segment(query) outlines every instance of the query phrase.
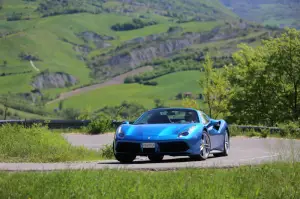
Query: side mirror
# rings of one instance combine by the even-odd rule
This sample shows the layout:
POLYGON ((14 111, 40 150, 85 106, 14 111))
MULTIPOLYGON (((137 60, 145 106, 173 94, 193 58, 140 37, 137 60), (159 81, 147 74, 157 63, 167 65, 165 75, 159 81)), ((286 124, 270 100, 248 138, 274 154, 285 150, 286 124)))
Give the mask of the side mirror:
POLYGON ((122 124, 129 124, 129 121, 123 121, 122 124))

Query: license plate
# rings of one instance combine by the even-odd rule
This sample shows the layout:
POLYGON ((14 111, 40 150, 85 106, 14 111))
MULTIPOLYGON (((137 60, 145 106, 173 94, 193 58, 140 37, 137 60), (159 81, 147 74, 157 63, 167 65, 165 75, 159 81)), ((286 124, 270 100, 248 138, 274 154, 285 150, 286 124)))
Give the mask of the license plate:
POLYGON ((145 148, 155 148, 155 143, 142 143, 142 147, 145 148))

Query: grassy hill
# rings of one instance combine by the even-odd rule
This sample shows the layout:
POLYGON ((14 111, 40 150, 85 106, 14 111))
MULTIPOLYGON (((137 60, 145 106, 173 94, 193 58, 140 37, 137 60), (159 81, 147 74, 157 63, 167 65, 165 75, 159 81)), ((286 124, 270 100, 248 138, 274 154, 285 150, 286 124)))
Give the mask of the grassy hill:
MULTIPOLYGON (((157 78, 153 79, 153 81, 157 82, 157 86, 148 86, 136 83, 132 84, 127 84, 115 85, 109 86, 92 91, 84 95, 78 95, 64 101, 64 107, 67 108, 77 107, 78 109, 82 109, 90 108, 94 110, 100 109, 106 106, 112 106, 121 104, 123 101, 127 101, 133 103, 141 104, 147 108, 153 108, 155 99, 160 99, 164 101, 166 105, 173 106, 181 106, 181 101, 176 99, 176 95, 180 93, 191 92, 197 97, 202 92, 198 85, 197 81, 203 76, 203 73, 196 71, 183 71, 170 74, 157 78), (85 103, 81 102, 85 101, 85 103)), ((59 103, 57 102, 49 105, 50 110, 51 109, 57 108, 59 103)))
POLYGON ((300 2, 297 0, 250 0, 252 1, 244 0, 220 0, 223 4, 229 8, 235 13, 241 17, 247 20, 254 21, 265 24, 275 26, 281 26, 279 27, 289 26, 294 27, 300 29, 300 21, 299 23, 300 15, 300 2))
MULTIPOLYGON (((151 1, 139 0, 126 2, 115 0, 104 1, 100 0, 2 0, 0 12, 0 104, 4 103, 1 97, 8 94, 12 99, 10 103, 11 108, 40 115, 36 106, 41 105, 38 109, 44 109, 42 114, 53 114, 53 107, 58 104, 50 104, 47 112, 44 104, 58 97, 60 93, 69 91, 97 83, 101 83, 119 75, 146 65, 154 67, 154 73, 161 73, 168 74, 174 67, 176 71, 195 69, 191 65, 201 66, 204 53, 211 52, 216 59, 219 68, 227 61, 239 42, 244 42, 256 45, 264 38, 274 35, 274 31, 257 24, 240 21, 236 15, 224 6, 217 0, 185 0, 151 1), (170 62, 174 63, 179 60, 190 60, 183 67, 177 64, 166 68, 166 63, 170 62), (23 103, 25 108, 20 108, 23 103)), ((130 88, 132 92, 141 87, 152 90, 148 86, 133 84, 134 85, 113 85, 110 89, 130 88)), ((140 97, 145 106, 152 104, 152 100, 145 96, 136 94, 135 99, 140 97)), ((170 96, 164 96, 164 92, 156 89, 152 94, 168 101, 170 96)), ((69 107, 79 108, 75 98, 66 103, 69 107)), ((90 99, 89 95, 99 98, 98 94, 93 93, 75 97, 82 99, 90 99)), ((159 84, 157 88, 162 90, 168 87, 169 82, 159 84)), ((105 102, 109 97, 100 99, 105 102)), ((179 78, 186 78, 185 74, 179 78)), ((109 89, 103 88, 105 92, 109 89)), ((95 103, 91 101, 91 106, 95 103)))

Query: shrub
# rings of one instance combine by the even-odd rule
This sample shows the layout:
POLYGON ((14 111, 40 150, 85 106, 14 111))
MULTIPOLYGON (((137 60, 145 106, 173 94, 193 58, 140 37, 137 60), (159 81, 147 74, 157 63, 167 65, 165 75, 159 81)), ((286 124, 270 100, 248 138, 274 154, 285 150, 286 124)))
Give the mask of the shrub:
POLYGON ((300 133, 299 122, 298 123, 296 122, 289 121, 289 122, 277 124, 277 126, 281 129, 280 134, 283 137, 291 136, 294 137, 300 137, 300 133))
POLYGON ((107 144, 109 145, 105 145, 101 150, 101 156, 107 159, 114 159, 113 146, 112 144, 107 144))
POLYGON ((142 83, 144 84, 143 85, 157 86, 155 85, 159 84, 155 81, 147 81, 142 83))
POLYGON ((93 134, 102 134, 110 130, 111 130, 112 125, 112 121, 108 119, 104 119, 98 118, 93 120, 92 120, 90 124, 87 127, 88 133, 93 134))
POLYGON ((133 76, 129 76, 125 78, 124 82, 125 84, 128 83, 134 83, 135 81, 134 77, 133 76))
POLYGON ((111 27, 112 30, 117 31, 127 31, 137 29, 144 28, 145 26, 149 26, 157 24, 157 22, 153 21, 145 22, 140 19, 136 19, 136 18, 132 20, 132 22, 123 23, 123 24, 118 23, 112 26, 111 27))
POLYGON ((265 138, 267 138, 269 136, 270 132, 270 130, 266 129, 262 129, 260 135, 260 137, 265 138))

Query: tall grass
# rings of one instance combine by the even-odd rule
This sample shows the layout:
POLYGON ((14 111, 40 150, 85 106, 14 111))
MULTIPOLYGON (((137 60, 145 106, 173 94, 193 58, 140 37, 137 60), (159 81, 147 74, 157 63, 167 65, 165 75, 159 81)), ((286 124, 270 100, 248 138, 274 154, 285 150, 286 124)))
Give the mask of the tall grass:
POLYGON ((30 128, 26 128, 19 125, 12 125, 8 124, 0 127, 0 162, 57 162, 87 160, 96 160, 103 159, 100 152, 89 150, 83 147, 77 147, 73 146, 69 143, 62 137, 60 133, 54 133, 49 130, 45 127, 43 127, 36 125, 30 128))
POLYGON ((130 171, 110 170, 92 171, 88 170, 80 171, 68 171, 40 173, 29 172, 21 173, 0 173, 0 195, 4 198, 104 198, 149 198, 153 199, 157 198, 161 199, 168 198, 205 198, 210 199, 221 198, 249 198, 274 199, 278 198, 285 199, 293 199, 300 198, 300 191, 299 187, 300 181, 300 164, 279 163, 260 166, 248 166, 230 169, 185 169, 177 171, 157 172, 130 171))

